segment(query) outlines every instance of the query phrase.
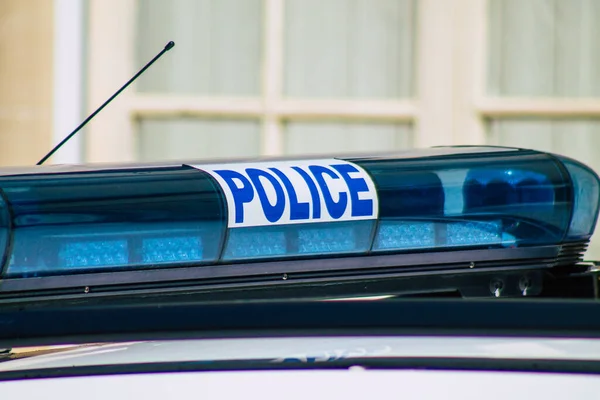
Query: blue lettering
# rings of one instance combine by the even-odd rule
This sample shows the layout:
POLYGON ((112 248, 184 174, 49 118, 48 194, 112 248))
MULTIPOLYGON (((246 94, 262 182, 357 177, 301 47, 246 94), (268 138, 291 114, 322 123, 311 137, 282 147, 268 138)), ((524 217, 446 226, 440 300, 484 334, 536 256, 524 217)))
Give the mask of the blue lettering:
POLYGON ((254 197, 254 191, 251 184, 246 177, 237 172, 229 170, 215 170, 214 172, 220 175, 225 181, 231 190, 235 205, 235 223, 244 223, 244 209, 243 207, 244 203, 249 203, 254 197), (238 180, 242 183, 242 187, 238 188, 234 179, 238 180))
POLYGON ((321 214, 321 208, 320 199, 319 195, 318 190, 310 175, 300 168, 298 167, 292 167, 305 181, 309 189, 311 196, 313 207, 313 218, 316 219, 320 218, 321 214))
POLYGON ((272 223, 277 221, 282 217, 285 207, 285 194, 279 182, 269 173, 263 170, 252 168, 246 168, 246 172, 250 178, 255 187, 267 220, 272 223), (272 185, 276 194, 276 200, 274 205, 270 204, 269 200, 267 196, 261 181, 260 182, 260 177, 267 179, 272 185))
POLYGON ((338 202, 334 202, 328 187, 325 182, 323 175, 325 174, 334 179, 339 179, 338 175, 329 169, 322 166, 312 165, 308 167, 313 174, 322 191, 324 200, 329 213, 333 219, 337 219, 342 216, 347 206, 348 196, 346 192, 340 192, 338 202))
POLYGON ((360 172, 357 168, 349 164, 340 164, 331 166, 337 170, 345 181, 349 189, 352 204, 351 213, 353 217, 362 216, 371 216, 373 213, 373 200, 369 199, 360 200, 358 196, 358 192, 368 192, 369 190, 366 182, 363 177, 353 178, 349 175, 352 172, 360 172))
POLYGON ((299 203, 297 197, 295 190, 291 182, 287 176, 277 168, 269 168, 274 173, 280 178, 284 185, 289 195, 290 203, 290 220, 300 220, 309 218, 309 203, 299 203))

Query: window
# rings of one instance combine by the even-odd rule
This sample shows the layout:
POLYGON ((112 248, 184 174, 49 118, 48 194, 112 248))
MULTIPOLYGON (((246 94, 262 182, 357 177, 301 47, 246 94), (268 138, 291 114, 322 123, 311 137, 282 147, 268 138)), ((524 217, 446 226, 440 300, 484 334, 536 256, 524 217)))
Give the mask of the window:
POLYGON ((412 101, 414 90, 414 74, 415 0, 334 0, 323 3, 317 0, 175 0, 171 2, 144 0, 134 5, 135 21, 136 65, 144 65, 169 38, 176 42, 175 49, 137 81, 130 112, 136 119, 133 159, 210 158, 252 156, 263 154, 311 154, 376 151, 407 148, 412 144, 411 129, 412 114, 406 112, 405 102, 412 101), (242 111, 237 105, 240 101, 248 107, 242 111), (162 105, 170 109, 156 115, 162 105))
POLYGON ((285 154, 319 154, 328 153, 333 154, 361 152, 367 154, 379 151, 411 147, 411 129, 406 125, 387 123, 334 122, 311 122, 297 121, 287 123, 285 127, 285 154))
MULTIPOLYGON (((596 153, 600 123, 600 31, 600 2, 591 0, 258 0, 90 0, 90 39, 88 104, 95 109, 172 38, 176 46, 89 126, 86 139, 87 161, 113 161, 237 157, 260 155, 350 153, 457 144, 493 144, 536 148, 578 158, 600 172, 596 153)), ((600 238, 593 242, 588 257, 600 258, 600 238)))
POLYGON ((257 121, 249 120, 202 119, 194 118, 162 119, 145 118, 139 122, 139 133, 141 137, 138 150, 138 156, 141 161, 153 161, 158 159, 169 160, 188 160, 211 159, 225 154, 230 157, 246 157, 259 155, 259 125, 257 121), (230 145, 235 142, 235 146, 230 145))
MULTIPOLYGON (((508 0, 489 0, 489 64, 487 80, 487 96, 496 96, 496 107, 488 110, 488 141, 493 144, 539 149, 572 157, 586 163, 597 171, 600 171, 599 149, 600 139, 600 116, 597 112, 589 113, 589 108, 597 103, 600 96, 600 71, 596 66, 600 60, 600 2, 584 0, 532 0, 528 1, 508 0)), ((594 240, 589 255, 600 256, 600 241, 594 240)))
POLYGON ((407 0, 333 0, 324 2, 320 0, 286 0, 284 24, 284 93, 288 97, 325 98, 346 98, 361 99, 378 98, 395 99, 412 97, 414 92, 413 86, 415 1, 407 0))
POLYGON ((261 0, 158 0, 144 0, 139 2, 136 11, 136 41, 137 45, 136 64, 141 66, 155 55, 170 38, 176 42, 176 49, 150 70, 137 81, 137 92, 144 93, 171 94, 169 93, 206 96, 256 96, 260 94, 260 68, 263 50, 262 39, 262 20, 263 12, 261 0))

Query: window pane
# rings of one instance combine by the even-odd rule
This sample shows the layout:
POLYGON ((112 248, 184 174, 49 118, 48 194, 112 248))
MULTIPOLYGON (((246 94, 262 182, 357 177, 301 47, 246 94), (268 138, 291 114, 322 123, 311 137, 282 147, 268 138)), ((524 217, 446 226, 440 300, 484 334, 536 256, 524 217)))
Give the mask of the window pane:
POLYGON ((389 124, 347 123, 325 122, 291 122, 286 125, 285 140, 285 153, 290 154, 336 154, 354 152, 370 153, 374 152, 391 151, 411 147, 411 130, 409 125, 389 124))
MULTIPOLYGON (((552 152, 573 158, 586 164, 600 174, 600 158, 598 158, 598 149, 600 149, 600 120, 566 120, 512 119, 510 120, 493 120, 490 124, 490 144, 529 148, 552 152)), ((600 227, 598 224, 589 249, 586 258, 600 260, 600 227)))
POLYGON ((413 49, 415 9, 415 0, 286 0, 285 5, 285 89, 286 95, 302 97, 370 97, 385 98, 408 97, 412 92, 414 53, 413 49))
POLYGON ((172 92, 190 94, 235 95, 250 95, 259 93, 262 25, 262 0, 145 0, 138 2, 137 31, 137 63, 140 67, 154 56, 171 39, 175 41, 176 46, 140 78, 137 84, 138 90, 144 92, 172 92))
POLYGON ((600 96, 600 69, 596 67, 600 61, 600 2, 596 0, 490 0, 490 44, 489 93, 496 95, 521 96, 600 96))
POLYGON ((171 160, 197 160, 218 158, 247 157, 259 155, 259 137, 260 127, 258 121, 236 120, 202 120, 189 118, 187 119, 144 119, 140 121, 139 127, 138 150, 138 158, 142 161, 171 160))

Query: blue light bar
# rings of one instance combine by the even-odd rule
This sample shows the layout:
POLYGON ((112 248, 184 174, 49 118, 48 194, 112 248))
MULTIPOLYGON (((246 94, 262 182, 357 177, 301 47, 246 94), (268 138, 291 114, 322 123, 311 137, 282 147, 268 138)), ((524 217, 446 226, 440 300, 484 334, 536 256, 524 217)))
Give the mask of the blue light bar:
POLYGON ((5 202, 1 210, 6 221, 4 232, 12 236, 5 277, 17 276, 26 277, 96 271, 100 272, 138 268, 151 268, 196 263, 212 263, 218 260, 225 235, 226 212, 219 189, 208 176, 188 167, 135 170, 18 176, 1 178, 0 184, 5 202))
POLYGON ((407 152, 394 156, 363 158, 296 160, 187 165, 171 167, 127 167, 52 173, 32 172, 0 177, 0 250, 3 262, 3 278, 8 278, 188 266, 220 265, 224 268, 233 263, 311 258, 435 252, 476 249, 505 249, 576 243, 586 245, 593 233, 599 211, 600 181, 593 171, 577 161, 536 151, 501 148, 462 148, 458 147, 407 152))

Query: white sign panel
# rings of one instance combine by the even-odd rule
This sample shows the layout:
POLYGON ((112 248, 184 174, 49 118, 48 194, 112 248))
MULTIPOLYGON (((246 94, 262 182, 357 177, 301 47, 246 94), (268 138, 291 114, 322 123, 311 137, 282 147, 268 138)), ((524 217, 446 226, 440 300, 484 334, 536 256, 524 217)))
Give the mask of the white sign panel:
POLYGON ((196 165, 192 167, 205 171, 215 178, 225 194, 229 211, 228 220, 228 227, 244 227, 355 220, 376 219, 378 214, 378 200, 375 186, 369 175, 358 165, 342 160, 327 159, 323 160, 279 161, 272 162, 196 165))

